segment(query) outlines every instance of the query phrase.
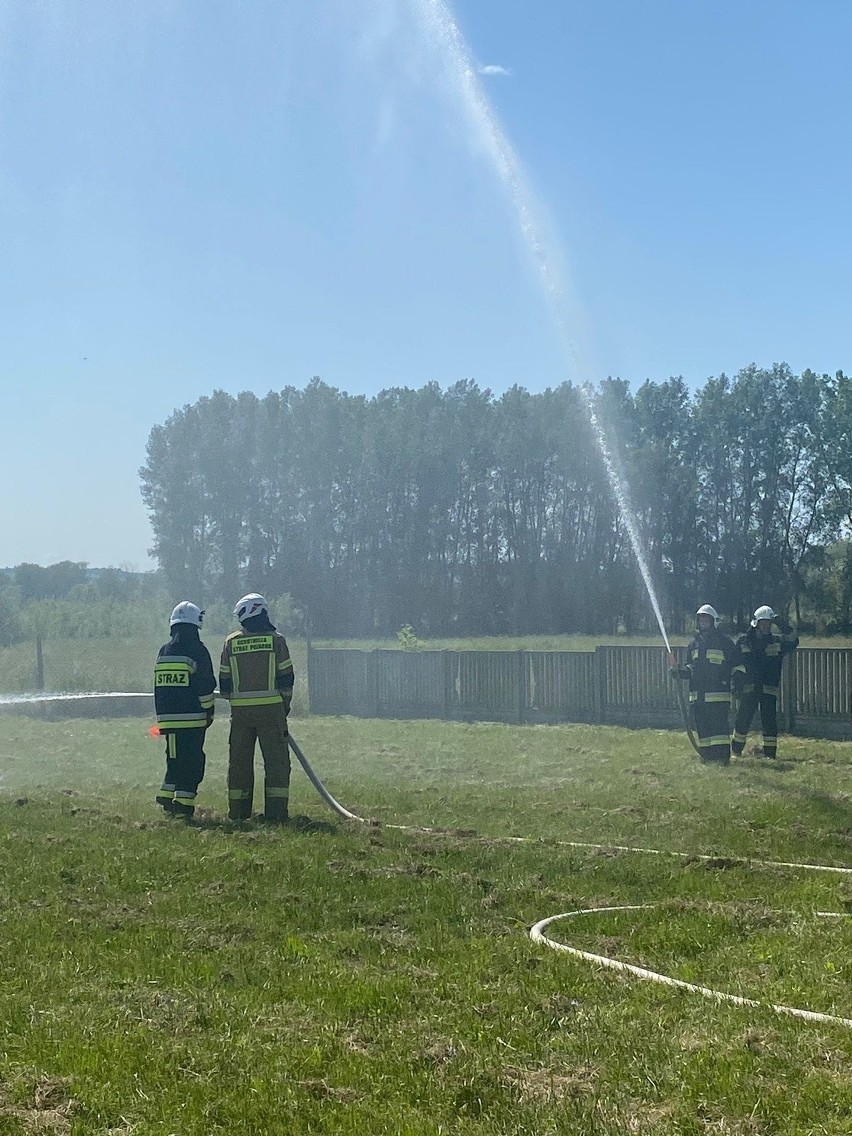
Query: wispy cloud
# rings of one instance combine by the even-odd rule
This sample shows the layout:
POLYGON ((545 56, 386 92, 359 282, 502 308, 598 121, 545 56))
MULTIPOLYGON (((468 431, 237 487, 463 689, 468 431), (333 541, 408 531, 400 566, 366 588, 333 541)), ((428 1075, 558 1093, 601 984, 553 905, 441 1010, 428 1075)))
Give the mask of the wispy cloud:
POLYGON ((485 65, 479 65, 477 69, 479 74, 485 76, 498 76, 507 77, 512 75, 512 70, 496 64, 489 64, 485 65))

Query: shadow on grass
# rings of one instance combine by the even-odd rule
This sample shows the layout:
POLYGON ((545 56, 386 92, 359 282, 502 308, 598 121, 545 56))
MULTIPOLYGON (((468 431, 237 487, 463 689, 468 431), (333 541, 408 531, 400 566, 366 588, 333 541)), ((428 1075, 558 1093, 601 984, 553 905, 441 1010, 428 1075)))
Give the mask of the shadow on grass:
POLYGON ((327 821, 313 818, 302 814, 290 817, 287 822, 270 822, 261 815, 256 815, 247 820, 236 821, 213 814, 197 816, 188 821, 178 817, 172 818, 174 823, 197 829, 216 830, 227 833, 234 833, 264 831, 281 831, 296 832, 300 834, 337 833, 341 831, 340 826, 327 821))

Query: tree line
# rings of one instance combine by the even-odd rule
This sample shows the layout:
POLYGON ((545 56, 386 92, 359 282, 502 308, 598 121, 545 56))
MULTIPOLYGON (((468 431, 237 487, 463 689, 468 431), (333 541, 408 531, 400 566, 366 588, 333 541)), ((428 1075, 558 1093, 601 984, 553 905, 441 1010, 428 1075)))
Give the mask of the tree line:
MULTIPOLYGON (((153 551, 172 594, 229 603, 247 589, 290 596, 316 636, 375 636, 409 625, 420 635, 642 631, 655 625, 592 430, 582 390, 568 382, 535 394, 517 385, 499 396, 467 379, 443 390, 438 384, 385 390, 373 397, 350 395, 314 378, 303 390, 290 386, 262 397, 218 391, 178 410, 150 433, 140 486, 153 526, 153 551)), ((620 379, 607 379, 590 393, 627 486, 662 607, 673 630, 685 626, 699 602, 710 602, 736 623, 762 601, 830 630, 850 623, 852 564, 844 536, 852 519, 852 381, 844 375, 795 374, 783 364, 714 377, 692 392, 681 377, 645 383, 634 392, 620 379)))

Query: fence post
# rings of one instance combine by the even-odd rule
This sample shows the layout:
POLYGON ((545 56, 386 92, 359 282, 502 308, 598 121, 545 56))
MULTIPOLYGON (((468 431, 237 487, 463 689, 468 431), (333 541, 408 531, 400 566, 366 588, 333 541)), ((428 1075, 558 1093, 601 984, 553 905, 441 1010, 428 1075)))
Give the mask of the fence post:
POLYGON ((526 650, 519 650, 516 652, 517 658, 517 682, 518 686, 517 697, 518 700, 517 711, 518 724, 524 724, 527 716, 526 709, 527 681, 526 654, 526 650))
POLYGON ((596 718, 599 723, 605 723, 607 696, 607 686, 606 647, 598 646, 595 650, 595 702, 596 718))
POLYGON ((379 692, 380 688, 379 673, 379 665, 380 661, 379 654, 379 649, 375 648, 371 653, 373 673, 372 675, 373 685, 372 696, 375 718, 380 718, 379 692))
POLYGON ((43 645, 41 635, 36 635, 36 687, 37 691, 44 691, 45 687, 43 653, 43 645))
POLYGON ((798 652, 794 652, 787 660, 782 673, 782 690, 784 699, 785 719, 785 731, 789 734, 795 733, 796 708, 798 684, 797 679, 797 660, 798 652))

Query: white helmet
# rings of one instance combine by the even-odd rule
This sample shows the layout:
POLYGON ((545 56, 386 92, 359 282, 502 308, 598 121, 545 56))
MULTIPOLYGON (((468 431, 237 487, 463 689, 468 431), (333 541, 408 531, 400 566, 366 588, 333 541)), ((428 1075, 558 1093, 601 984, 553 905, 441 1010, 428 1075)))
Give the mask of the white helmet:
POLYGON ((754 612, 751 624, 754 629, 757 625, 760 620, 767 620, 771 621, 775 620, 777 616, 773 609, 769 605, 764 605, 757 608, 754 612))
POLYGON ((696 613, 696 624, 699 615, 707 615, 712 619, 714 628, 718 625, 719 617, 715 609, 709 604, 700 606, 696 613))
POLYGON ((189 624, 197 627, 201 627, 203 619, 204 611, 194 604, 188 601, 181 601, 173 610, 170 617, 170 626, 177 624, 189 624))
POLYGON ((239 600, 234 609, 234 615, 241 624, 248 619, 261 614, 268 614, 268 605, 263 596, 257 593, 250 593, 239 600))

